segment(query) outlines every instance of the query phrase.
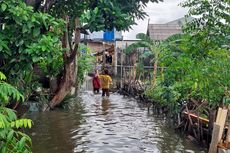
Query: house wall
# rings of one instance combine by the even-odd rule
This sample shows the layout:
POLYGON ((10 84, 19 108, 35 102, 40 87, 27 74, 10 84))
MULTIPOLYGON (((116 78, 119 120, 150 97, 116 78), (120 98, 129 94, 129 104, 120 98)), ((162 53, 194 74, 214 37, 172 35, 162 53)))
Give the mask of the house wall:
MULTIPOLYGON (((99 42, 89 42, 88 41, 87 46, 91 49, 92 53, 96 54, 94 53, 100 53, 104 50, 108 49, 112 47, 114 47, 114 43, 112 42, 105 42, 107 43, 99 42)), ((112 65, 107 66, 109 65, 108 64, 104 65, 109 68, 110 72, 110 73, 114 73, 115 59, 116 58, 114 52, 115 54, 114 49, 111 49, 112 52, 107 52, 107 56, 108 54, 111 55, 112 55, 112 65)), ((97 62, 98 63, 94 66, 97 67, 99 66, 100 67, 101 67, 103 62, 103 55, 99 55, 101 56, 96 56, 97 62), (96 66, 97 64, 98 66, 96 66)), ((99 70, 102 68, 98 68, 99 70)))
MULTIPOLYGON (((103 50, 107 49, 111 47, 111 44, 104 44, 104 46, 102 42, 89 42, 88 41, 87 46, 91 49, 92 53, 97 53, 103 50)), ((98 62, 102 62, 103 61, 102 56, 97 56, 97 60, 98 62)))

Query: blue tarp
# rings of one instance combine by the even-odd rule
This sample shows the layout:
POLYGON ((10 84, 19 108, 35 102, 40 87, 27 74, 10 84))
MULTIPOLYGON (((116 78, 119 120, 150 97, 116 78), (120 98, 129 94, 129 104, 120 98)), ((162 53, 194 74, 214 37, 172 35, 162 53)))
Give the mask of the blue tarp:
POLYGON ((114 30, 112 31, 105 31, 103 35, 103 39, 106 41, 114 41, 114 30))

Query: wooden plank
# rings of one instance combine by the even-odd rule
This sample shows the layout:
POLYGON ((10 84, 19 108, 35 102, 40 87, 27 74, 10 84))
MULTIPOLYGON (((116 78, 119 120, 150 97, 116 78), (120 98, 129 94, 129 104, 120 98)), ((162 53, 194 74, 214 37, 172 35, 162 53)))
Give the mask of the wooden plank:
POLYGON ((220 121, 220 117, 222 112, 222 108, 220 107, 219 106, 217 115, 216 119, 216 123, 219 123, 220 121))
POLYGON ((212 134, 212 138, 210 146, 209 151, 208 153, 217 153, 217 149, 218 141, 217 137, 219 136, 220 130, 220 125, 219 125, 216 123, 214 123, 212 134))
MULTIPOLYGON (((184 112, 184 114, 189 115, 192 119, 196 119, 197 121, 198 116, 194 114, 186 112, 184 112)), ((200 122, 205 123, 203 124, 208 124, 209 122, 209 120, 205 118, 199 117, 200 122)))
POLYGON ((219 143, 222 137, 223 132, 225 127, 225 123, 227 115, 228 109, 222 109, 221 114, 219 119, 219 123, 216 123, 220 125, 220 132, 217 138, 218 138, 218 141, 219 143))

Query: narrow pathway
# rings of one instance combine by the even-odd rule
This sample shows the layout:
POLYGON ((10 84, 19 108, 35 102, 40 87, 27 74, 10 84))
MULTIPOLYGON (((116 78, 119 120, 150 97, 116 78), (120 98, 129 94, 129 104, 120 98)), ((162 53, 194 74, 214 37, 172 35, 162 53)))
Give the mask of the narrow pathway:
POLYGON ((142 104, 138 103, 133 99, 127 98, 117 94, 112 94, 110 98, 106 100, 102 99, 100 95, 94 95, 90 90, 81 94, 80 99, 81 103, 69 111, 58 111, 38 113, 29 115, 34 120, 35 126, 30 132, 32 136, 34 145, 34 153, 71 153, 73 152, 78 153, 82 152, 91 153, 156 153, 182 153, 201 152, 202 149, 196 146, 187 140, 180 137, 175 132, 167 123, 163 115, 158 116, 148 111, 147 107, 142 104))

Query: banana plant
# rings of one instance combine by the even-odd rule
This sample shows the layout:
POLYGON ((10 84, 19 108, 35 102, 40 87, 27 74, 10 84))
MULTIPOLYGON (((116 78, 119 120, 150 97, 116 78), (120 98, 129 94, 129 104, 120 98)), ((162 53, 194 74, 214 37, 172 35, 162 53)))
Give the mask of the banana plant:
POLYGON ((143 48, 143 47, 148 49, 151 54, 149 55, 154 55, 154 66, 153 77, 153 81, 152 83, 154 88, 156 86, 157 72, 158 65, 160 52, 161 51, 160 46, 160 42, 158 42, 150 38, 150 37, 145 34, 141 33, 140 33, 136 35, 136 38, 140 40, 139 41, 135 43, 132 44, 126 48, 125 53, 128 54, 132 53, 132 52, 138 48, 143 48))

